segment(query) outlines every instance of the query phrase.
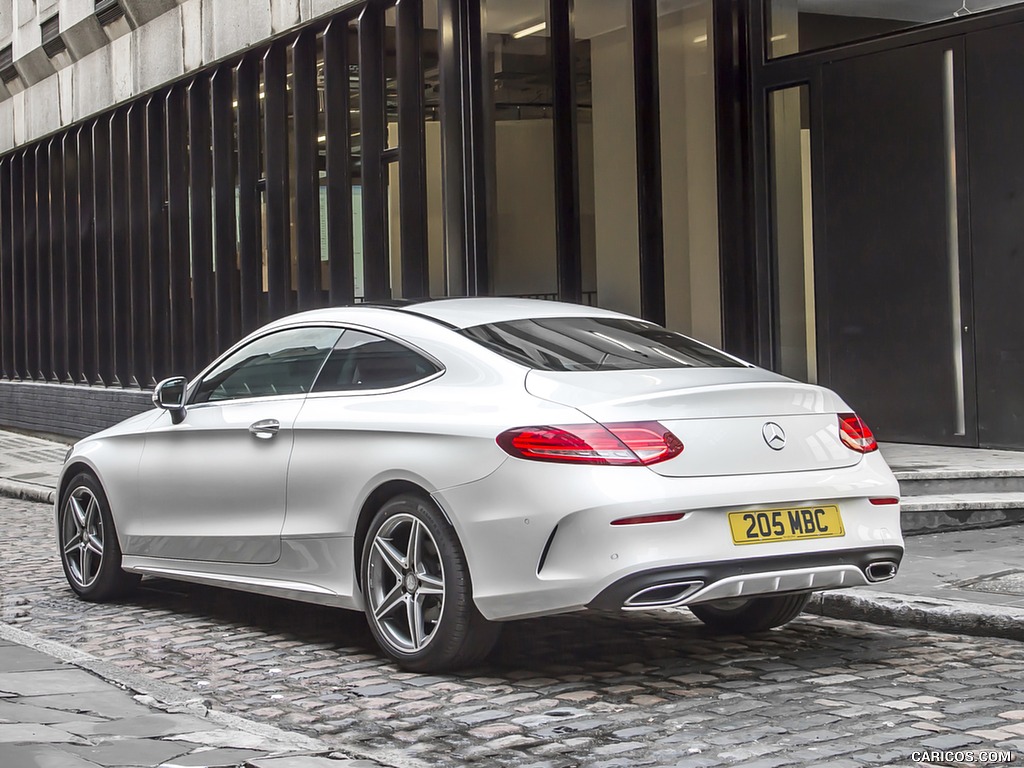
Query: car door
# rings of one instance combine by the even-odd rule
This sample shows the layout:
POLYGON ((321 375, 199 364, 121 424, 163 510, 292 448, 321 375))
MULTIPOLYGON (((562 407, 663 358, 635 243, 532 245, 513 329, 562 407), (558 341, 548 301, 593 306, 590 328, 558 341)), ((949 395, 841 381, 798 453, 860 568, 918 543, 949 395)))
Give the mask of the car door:
POLYGON ((285 515, 287 472, 292 449, 294 421, 319 371, 341 333, 340 328, 306 327, 275 331, 251 341, 226 356, 190 389, 184 418, 178 424, 165 412, 148 430, 139 469, 142 526, 130 540, 131 554, 177 559, 235 563, 273 563, 280 557, 280 537, 285 515))
POLYGON ((397 404, 391 399, 405 390, 440 374, 442 365, 398 341, 357 329, 345 330, 322 370, 296 422, 296 437, 288 481, 288 509, 284 537, 324 537, 353 534, 358 494, 382 472, 403 464, 402 451, 431 450, 418 432, 417 422, 432 418, 429 402, 404 401, 397 404))

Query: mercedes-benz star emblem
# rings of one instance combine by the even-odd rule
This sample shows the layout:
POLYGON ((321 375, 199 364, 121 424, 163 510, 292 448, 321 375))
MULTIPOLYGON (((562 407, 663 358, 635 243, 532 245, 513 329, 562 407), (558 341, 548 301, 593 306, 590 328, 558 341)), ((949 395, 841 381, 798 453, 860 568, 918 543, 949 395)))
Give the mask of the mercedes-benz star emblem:
POLYGON ((762 435, 767 445, 773 450, 778 451, 783 449, 786 444, 786 436, 784 431, 781 426, 773 422, 766 422, 762 429, 762 435))

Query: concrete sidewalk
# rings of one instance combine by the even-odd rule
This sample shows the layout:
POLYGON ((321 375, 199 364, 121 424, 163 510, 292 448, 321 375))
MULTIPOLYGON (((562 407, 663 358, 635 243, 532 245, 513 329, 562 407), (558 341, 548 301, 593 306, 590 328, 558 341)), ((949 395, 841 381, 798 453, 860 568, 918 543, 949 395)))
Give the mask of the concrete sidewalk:
POLYGON ((0 764, 6 768, 52 767, 69 768, 97 768, 101 766, 157 766, 171 768, 379 768, 379 764, 370 760, 352 760, 333 752, 318 740, 211 710, 193 694, 138 676, 85 654, 42 640, 8 625, 0 623, 0 764))

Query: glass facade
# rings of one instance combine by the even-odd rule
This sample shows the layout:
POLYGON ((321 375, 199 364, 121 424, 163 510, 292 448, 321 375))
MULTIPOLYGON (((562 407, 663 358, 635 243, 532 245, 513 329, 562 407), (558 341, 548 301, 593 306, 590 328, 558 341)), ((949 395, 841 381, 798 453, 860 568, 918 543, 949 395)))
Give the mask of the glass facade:
POLYGON ((816 50, 876 37, 911 28, 962 18, 978 13, 1020 4, 1021 0, 768 0, 769 13, 768 42, 769 57, 777 57, 816 50))

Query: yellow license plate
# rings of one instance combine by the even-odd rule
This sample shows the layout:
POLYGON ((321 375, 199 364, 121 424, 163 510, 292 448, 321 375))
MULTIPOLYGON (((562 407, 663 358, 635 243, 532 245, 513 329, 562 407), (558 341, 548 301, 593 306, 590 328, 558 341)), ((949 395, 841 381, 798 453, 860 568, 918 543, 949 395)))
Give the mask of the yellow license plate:
POLYGON ((728 515, 733 542, 739 545, 809 539, 839 537, 844 535, 844 529, 838 505, 825 505, 815 507, 733 512, 728 515))

